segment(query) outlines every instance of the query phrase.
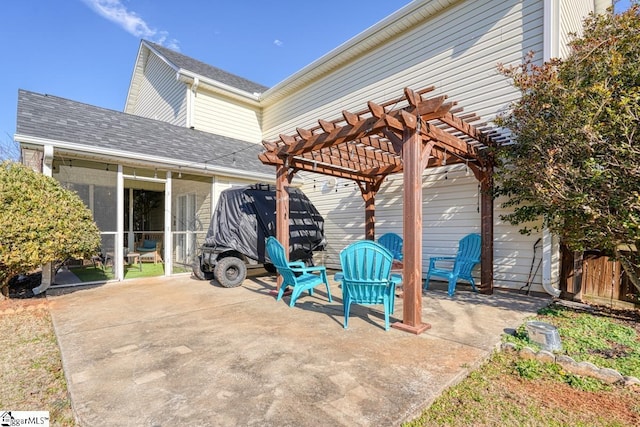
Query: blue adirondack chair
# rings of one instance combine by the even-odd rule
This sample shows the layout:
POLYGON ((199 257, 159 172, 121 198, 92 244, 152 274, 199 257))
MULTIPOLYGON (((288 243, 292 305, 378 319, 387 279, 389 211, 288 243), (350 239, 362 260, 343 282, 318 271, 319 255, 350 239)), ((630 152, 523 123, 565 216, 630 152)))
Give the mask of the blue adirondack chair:
POLYGON ((424 285, 424 290, 428 289, 429 283, 431 277, 441 277, 448 280, 448 292, 449 296, 453 296, 458 280, 461 279, 469 281, 473 290, 477 292, 474 279, 471 274, 474 267, 480 262, 481 242, 481 238, 479 234, 470 234, 460 239, 457 253, 455 257, 434 257, 430 258, 429 270, 424 285), (451 267, 438 266, 435 264, 446 260, 451 267))
POLYGON ((387 233, 378 238, 378 243, 390 251, 392 255, 394 260, 403 261, 403 239, 398 234, 392 233, 387 233))
POLYGON ((395 289, 402 279, 396 275, 391 275, 393 257, 391 253, 381 245, 373 241, 363 240, 351 244, 341 251, 340 256, 342 272, 335 275, 336 279, 342 283, 344 311, 344 328, 348 328, 348 321, 351 304, 370 305, 383 305, 385 318, 385 330, 389 330, 389 315, 394 312, 395 294, 395 289))
POLYGON ((277 296, 277 302, 281 299, 287 286, 292 286, 292 292, 289 306, 293 307, 296 301, 303 291, 308 291, 309 295, 313 295, 313 289, 318 286, 325 284, 329 303, 332 299, 325 267, 320 266, 314 267, 306 267, 304 263, 300 261, 288 262, 285 255, 285 251, 283 245, 274 237, 272 236, 267 239, 266 247, 271 262, 276 268, 278 272, 284 279, 277 296))

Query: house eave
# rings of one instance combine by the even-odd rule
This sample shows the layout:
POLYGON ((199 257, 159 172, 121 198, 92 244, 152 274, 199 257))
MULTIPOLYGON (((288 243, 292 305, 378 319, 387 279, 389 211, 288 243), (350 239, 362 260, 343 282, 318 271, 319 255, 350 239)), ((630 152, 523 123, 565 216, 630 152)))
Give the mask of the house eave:
POLYGON ((266 91, 260 97, 263 107, 271 104, 296 91, 333 70, 343 66, 357 57, 367 53, 446 9, 460 0, 415 0, 344 43, 266 91))
POLYGON ((267 174, 208 164, 203 162, 192 162, 145 154, 141 154, 97 147, 89 147, 82 144, 23 135, 15 134, 13 138, 23 146, 37 149, 48 145, 53 147, 55 152, 66 155, 74 154, 81 156, 90 157, 95 160, 110 163, 119 163, 130 166, 157 168, 185 172, 189 172, 212 176, 218 175, 269 182, 275 182, 275 174, 267 174))

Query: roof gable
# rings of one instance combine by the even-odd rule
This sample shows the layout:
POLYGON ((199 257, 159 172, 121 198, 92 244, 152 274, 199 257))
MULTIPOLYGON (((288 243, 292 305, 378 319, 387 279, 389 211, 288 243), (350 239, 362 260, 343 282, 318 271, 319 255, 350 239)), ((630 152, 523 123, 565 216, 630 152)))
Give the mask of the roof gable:
POLYGON ((159 55, 179 69, 187 70, 198 75, 250 93, 261 93, 266 91, 268 87, 230 73, 162 46, 145 40, 142 42, 148 46, 159 55))

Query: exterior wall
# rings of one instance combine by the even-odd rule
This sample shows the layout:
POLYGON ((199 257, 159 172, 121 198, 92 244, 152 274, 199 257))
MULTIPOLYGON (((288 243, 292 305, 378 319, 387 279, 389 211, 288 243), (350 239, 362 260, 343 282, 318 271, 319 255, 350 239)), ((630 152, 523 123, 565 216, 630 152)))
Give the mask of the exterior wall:
POLYGON ((192 124, 196 129, 242 140, 250 142, 260 143, 262 140, 262 132, 260 124, 262 118, 259 108, 252 107, 230 98, 226 98, 212 92, 199 89, 197 94, 193 97, 193 109, 192 124))
POLYGON ((587 1, 565 0, 559 0, 559 54, 561 58, 565 58, 570 54, 570 49, 567 45, 574 37, 569 34, 574 33, 580 36, 582 32, 582 23, 585 17, 590 13, 594 11, 594 3, 587 1))
MULTIPOLYGON (((423 278, 427 274, 429 258, 433 256, 455 256, 458 241, 467 234, 480 232, 479 194, 478 183, 472 173, 467 173, 465 166, 457 165, 449 167, 428 169, 423 175, 423 278)), ((316 206, 325 219, 325 227, 328 246, 323 261, 330 268, 340 269, 339 251, 353 241, 364 239, 364 203, 356 184, 346 180, 338 180, 335 187, 331 178, 319 175, 308 175, 303 190, 316 206)), ((500 205, 498 199, 495 203, 494 248, 494 278, 496 286, 517 289, 526 284, 533 260, 533 246, 541 234, 526 236, 520 235, 515 227, 501 221, 499 215, 507 213, 500 205)), ((400 175, 389 177, 382 186, 376 197, 376 237, 388 232, 394 232, 401 235, 403 231, 402 192, 402 179, 400 175)), ((533 282, 532 291, 541 291, 541 269, 537 270, 533 282)), ((535 253, 536 266, 541 258, 541 245, 535 253)), ((480 272, 479 265, 474 272, 474 277, 479 278, 480 272)))
MULTIPOLYGON (((419 89, 435 84, 436 90, 427 96, 447 95, 467 112, 474 112, 488 122, 519 95, 496 70, 497 63, 518 63, 526 53, 532 50, 543 56, 543 2, 534 0, 482 1, 461 2, 408 30, 403 35, 393 39, 309 85, 303 90, 277 101, 264 112, 265 140, 277 139, 279 133, 292 134, 296 127, 314 127, 317 119, 332 120, 343 110, 358 111, 364 108, 368 100, 380 102, 401 96, 404 87, 419 89)), ((443 170, 426 170, 423 179, 423 271, 426 276, 429 256, 454 254, 459 239, 466 234, 480 231, 480 215, 477 211, 478 187, 474 177, 450 167, 445 180, 443 170)), ((338 267, 337 252, 352 240, 364 238, 364 205, 356 186, 338 186, 338 193, 320 194, 313 190, 313 177, 318 181, 326 178, 308 173, 303 188, 325 218, 328 242, 327 266, 338 267)), ((518 288, 526 282, 531 264, 533 243, 541 236, 521 236, 516 228, 499 222, 500 206, 496 202, 495 249, 495 286, 518 288)), ((376 200, 376 236, 388 231, 402 233, 402 202, 401 177, 397 176, 384 184, 376 200)))
POLYGON ((139 87, 136 105, 131 108, 127 108, 127 112, 140 116, 163 121, 180 126, 186 126, 187 85, 176 80, 176 73, 171 67, 155 55, 150 55, 146 63, 139 87))
POLYGON ((362 110, 368 100, 382 101, 401 96, 404 87, 419 89, 433 85, 437 88, 430 96, 446 94, 466 110, 480 115, 485 119, 489 119, 516 97, 516 93, 505 78, 498 74, 495 66, 499 63, 518 63, 528 51, 542 52, 542 27, 543 5, 541 1, 527 0, 500 1, 464 1, 408 30, 404 35, 376 48, 323 78, 267 108, 264 113, 263 129, 265 139, 276 139, 279 133, 292 133, 297 126, 315 126, 318 118, 335 119, 342 109, 354 111, 362 110))
POLYGON ((37 172, 43 173, 43 151, 34 149, 22 148, 21 153, 22 163, 26 166, 37 172))
POLYGON ((173 230, 188 230, 198 232, 206 232, 211 216, 211 196, 212 198, 211 185, 212 179, 209 177, 186 175, 182 178, 178 178, 175 174, 172 180, 172 208, 176 208, 178 197, 186 195, 195 195, 195 223, 181 224, 176 224, 176 212, 172 212, 173 220, 173 230))

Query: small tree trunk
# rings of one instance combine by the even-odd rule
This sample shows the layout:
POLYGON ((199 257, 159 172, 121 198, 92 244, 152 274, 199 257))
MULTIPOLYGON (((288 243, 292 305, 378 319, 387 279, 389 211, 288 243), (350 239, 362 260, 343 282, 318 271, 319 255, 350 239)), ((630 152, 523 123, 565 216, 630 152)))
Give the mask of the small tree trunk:
POLYGON ((623 251, 616 249, 615 253, 617 258, 620 262, 630 281, 640 293, 640 279, 638 275, 638 255, 639 254, 635 253, 635 263, 626 256, 623 251))
POLYGON ((573 285, 574 295, 573 299, 577 301, 582 301, 583 270, 584 268, 584 252, 580 252, 576 251, 574 254, 574 270, 573 285))

